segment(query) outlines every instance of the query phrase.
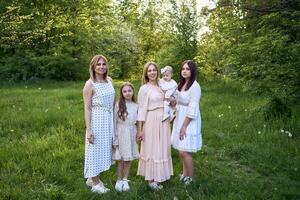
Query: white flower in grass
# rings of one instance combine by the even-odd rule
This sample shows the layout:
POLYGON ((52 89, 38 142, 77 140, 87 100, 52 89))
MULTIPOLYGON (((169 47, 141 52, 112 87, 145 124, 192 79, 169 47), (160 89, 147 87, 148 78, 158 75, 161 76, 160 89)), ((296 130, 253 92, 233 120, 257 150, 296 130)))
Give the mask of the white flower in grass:
POLYGON ((15 105, 11 106, 14 108, 15 108, 15 105))
POLYGON ((245 113, 246 112, 249 110, 245 109, 245 113))
POLYGON ((38 88, 38 90, 41 90, 43 88, 38 88))
POLYGON ((299 169, 295 168, 293 169, 296 171, 299 169))
POLYGON ((56 107, 60 110, 60 106, 56 107))
POLYGON ((48 112, 49 109, 46 109, 45 112, 48 112))
POLYGON ((261 134, 261 131, 258 131, 258 134, 261 134))
POLYGON ((266 124, 264 124, 263 126, 265 129, 266 125, 266 124))
POLYGON ((281 129, 281 133, 284 133, 284 131, 285 130, 281 129))
POLYGON ((236 124, 235 127, 238 127, 238 124, 236 124))
POLYGON ((26 89, 29 87, 25 86, 26 89))
POLYGON ((292 137, 292 135, 289 131, 288 136, 288 137, 292 137))
POLYGON ((14 132, 14 130, 12 129, 9 131, 14 132))
POLYGON ((279 189, 275 188, 273 189, 276 191, 279 189))
POLYGON ((221 114, 218 115, 219 118, 223 117, 223 113, 221 114))
POLYGON ((231 109, 231 106, 229 104, 228 108, 231 109))

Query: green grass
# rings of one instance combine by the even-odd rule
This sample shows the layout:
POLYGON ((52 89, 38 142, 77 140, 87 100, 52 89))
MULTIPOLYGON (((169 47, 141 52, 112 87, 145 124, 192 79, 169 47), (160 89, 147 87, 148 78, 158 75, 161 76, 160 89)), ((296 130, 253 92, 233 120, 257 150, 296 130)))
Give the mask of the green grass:
MULTIPOLYGON (((130 193, 118 193, 113 189, 116 179, 116 165, 112 166, 110 170, 100 176, 111 190, 107 195, 92 194, 86 186, 83 176, 84 150, 84 128, 82 90, 84 82, 53 83, 49 82, 35 83, 1 84, 0 89, 1 96, 0 101, 0 199, 300 199, 300 156, 299 152, 300 108, 295 106, 291 119, 279 119, 271 121, 265 121, 259 110, 266 102, 266 98, 245 93, 232 83, 220 82, 203 83, 202 90, 201 110, 203 121, 203 149, 194 155, 196 171, 194 184, 186 187, 179 183, 178 176, 181 170, 181 164, 177 152, 173 149, 174 176, 168 181, 164 183, 164 190, 157 192, 151 191, 142 177, 136 177, 137 161, 133 162, 129 179, 131 187, 130 193), (293 135, 289 138, 287 131, 293 135)), ((120 87, 120 81, 115 81, 116 88, 120 87)))

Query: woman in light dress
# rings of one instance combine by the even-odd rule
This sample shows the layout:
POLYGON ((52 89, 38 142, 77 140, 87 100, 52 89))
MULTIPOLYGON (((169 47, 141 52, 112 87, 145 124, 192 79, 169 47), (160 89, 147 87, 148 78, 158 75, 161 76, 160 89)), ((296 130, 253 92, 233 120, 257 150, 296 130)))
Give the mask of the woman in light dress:
POLYGON ((178 85, 176 97, 177 104, 176 106, 177 110, 172 132, 172 146, 179 151, 180 158, 181 158, 183 166, 183 170, 180 176, 180 180, 187 184, 191 183, 192 179, 194 176, 194 167, 192 153, 200 150, 202 146, 201 125, 201 116, 199 106, 201 94, 201 90, 200 86, 196 80, 196 66, 193 61, 187 60, 182 63, 180 71, 180 81, 178 85))
POLYGON ((107 59, 102 55, 95 55, 91 61, 90 66, 90 79, 86 82, 83 90, 84 106, 84 110, 86 130, 85 156, 84 175, 87 180, 86 184, 91 187, 91 192, 102 193, 109 191, 109 189, 105 187, 103 183, 99 178, 100 173, 109 169, 112 163, 112 151, 113 129, 113 106, 115 94, 111 79, 108 76, 108 72, 107 59))
POLYGON ((138 129, 137 140, 141 141, 140 155, 137 174, 145 177, 148 182, 150 188, 154 190, 159 190, 163 187, 160 183, 170 179, 171 175, 173 175, 173 170, 171 154, 171 150, 170 125, 168 120, 163 121, 164 109, 164 94, 158 84, 159 76, 159 72, 157 64, 153 62, 148 62, 144 67, 142 85, 138 93, 138 115, 137 119, 138 123, 138 129))
POLYGON ((113 159, 118 161, 118 165, 117 170, 118 179, 116 183, 115 188, 118 192, 122 192, 127 191, 130 189, 128 182, 128 177, 132 160, 138 159, 139 156, 138 151, 138 146, 136 142, 136 134, 137 130, 136 125, 138 106, 135 101, 134 90, 133 84, 127 82, 121 85, 120 92, 120 100, 116 103, 114 111, 115 115, 114 119, 115 123, 114 139, 113 144, 114 148, 113 155, 113 159))

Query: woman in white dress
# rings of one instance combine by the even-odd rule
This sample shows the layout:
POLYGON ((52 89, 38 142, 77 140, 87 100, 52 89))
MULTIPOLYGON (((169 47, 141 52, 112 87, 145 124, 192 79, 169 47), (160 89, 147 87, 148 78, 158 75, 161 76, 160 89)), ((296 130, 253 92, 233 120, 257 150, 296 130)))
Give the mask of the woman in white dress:
POLYGON ((113 129, 113 106, 115 94, 111 79, 108 76, 108 72, 107 59, 101 55, 95 55, 90 64, 90 78, 86 83, 83 90, 84 107, 86 130, 85 158, 84 173, 85 178, 88 178, 87 185, 91 186, 92 192, 103 193, 109 191, 98 177, 100 173, 109 169, 112 163, 112 151, 113 129))
POLYGON ((192 153, 200 150, 202 146, 201 125, 201 116, 199 106, 201 94, 201 90, 200 86, 196 80, 196 65, 192 61, 188 60, 183 62, 181 66, 180 73, 180 81, 176 93, 176 99, 177 103, 176 108, 176 116, 172 132, 172 147, 180 151, 179 152, 183 165, 183 171, 180 177, 180 180, 187 184, 191 183, 192 179, 194 176, 194 167, 192 153))

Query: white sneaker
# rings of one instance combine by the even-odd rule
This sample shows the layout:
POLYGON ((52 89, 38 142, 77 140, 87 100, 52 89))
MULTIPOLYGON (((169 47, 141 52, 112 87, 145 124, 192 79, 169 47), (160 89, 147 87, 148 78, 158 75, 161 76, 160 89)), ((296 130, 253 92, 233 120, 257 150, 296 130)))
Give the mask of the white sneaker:
POLYGON ((109 191, 109 189, 105 187, 105 186, 101 184, 99 184, 92 186, 92 187, 91 191, 97 193, 101 194, 105 193, 109 191))
POLYGON ((183 181, 185 185, 188 185, 192 183, 192 178, 187 176, 185 177, 184 177, 183 181))
POLYGON ((90 178, 89 177, 86 181, 86 185, 90 187, 94 186, 93 185, 92 179, 90 178))
POLYGON ((157 191, 162 189, 163 187, 163 186, 156 182, 152 182, 148 184, 151 189, 157 191))
POLYGON ((130 188, 128 182, 130 180, 124 179, 123 180, 123 191, 127 191, 131 189, 130 188))
POLYGON ((123 180, 118 180, 116 183, 115 188, 117 192, 123 192, 123 180))

